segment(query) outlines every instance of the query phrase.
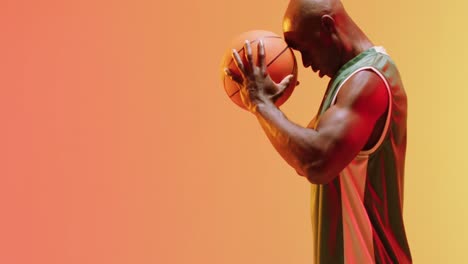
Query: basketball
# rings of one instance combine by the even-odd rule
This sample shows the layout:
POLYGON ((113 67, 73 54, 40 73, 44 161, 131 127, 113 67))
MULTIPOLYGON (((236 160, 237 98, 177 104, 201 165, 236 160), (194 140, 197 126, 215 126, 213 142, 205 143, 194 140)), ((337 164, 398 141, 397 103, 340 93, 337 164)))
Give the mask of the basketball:
POLYGON ((274 82, 279 83, 288 75, 293 74, 293 79, 280 97, 276 100, 275 105, 279 107, 290 97, 296 85, 297 77, 297 63, 293 51, 288 47, 286 42, 279 36, 272 32, 261 30, 253 30, 241 34, 234 39, 224 55, 221 67, 222 77, 222 82, 227 96, 238 106, 245 109, 239 91, 240 85, 224 74, 224 68, 228 68, 234 74, 241 75, 232 57, 232 50, 236 49, 243 61, 244 65, 247 65, 244 52, 245 41, 249 40, 251 46, 254 63, 257 65, 257 47, 260 40, 263 40, 265 51, 265 62, 267 66, 267 71, 274 82))

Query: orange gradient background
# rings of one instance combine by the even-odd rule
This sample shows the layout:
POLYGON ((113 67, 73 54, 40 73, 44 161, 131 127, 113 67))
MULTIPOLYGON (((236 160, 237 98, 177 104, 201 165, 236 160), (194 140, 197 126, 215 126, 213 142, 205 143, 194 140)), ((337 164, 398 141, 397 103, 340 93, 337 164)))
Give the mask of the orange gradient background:
MULTIPOLYGON (((236 34, 253 29, 265 29, 281 34, 281 21, 288 0, 230 1, 203 0, 199 1, 89 1, 6 1, 0 2, 0 155, 0 263, 37 264, 127 263, 184 264, 295 263, 313 263, 310 217, 309 183, 286 164, 271 146, 254 117, 231 103, 221 86, 220 63, 228 43, 236 34)), ((353 18, 377 45, 383 45, 398 64, 409 98, 409 138, 406 173, 404 218, 415 263, 467 263, 466 248, 468 242, 466 192, 468 164, 465 151, 468 147, 466 119, 466 68, 468 39, 466 33, 468 2, 456 0, 447 5, 435 0, 398 1, 344 0, 344 4, 353 18)), ((327 81, 300 67, 299 76, 301 84, 282 109, 292 121, 306 125, 317 109, 327 81)))

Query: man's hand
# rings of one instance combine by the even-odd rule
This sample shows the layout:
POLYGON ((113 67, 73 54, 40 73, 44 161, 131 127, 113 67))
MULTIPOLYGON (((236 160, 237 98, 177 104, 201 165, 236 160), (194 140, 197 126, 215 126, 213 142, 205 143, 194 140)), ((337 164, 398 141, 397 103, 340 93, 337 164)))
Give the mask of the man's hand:
POLYGON ((236 50, 234 49, 232 53, 233 58, 236 65, 239 70, 241 76, 236 76, 227 68, 224 69, 226 75, 239 84, 241 98, 245 106, 250 112, 255 113, 258 104, 272 104, 277 100, 288 86, 294 77, 292 74, 287 76, 278 84, 273 81, 267 72, 267 66, 265 60, 265 50, 263 41, 261 39, 258 45, 258 49, 257 66, 254 62, 250 42, 246 40, 244 48, 245 59, 248 65, 244 65, 242 59, 236 50))

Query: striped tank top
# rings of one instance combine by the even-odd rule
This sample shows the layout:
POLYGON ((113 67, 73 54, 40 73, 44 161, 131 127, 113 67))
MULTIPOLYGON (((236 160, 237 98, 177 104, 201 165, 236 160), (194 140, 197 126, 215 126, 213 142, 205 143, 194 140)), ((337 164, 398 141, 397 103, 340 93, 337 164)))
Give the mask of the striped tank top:
MULTIPOLYGON (((389 103, 384 130, 379 139, 377 144, 370 149, 362 151, 329 183, 324 185, 312 185, 311 200, 315 263, 326 264, 337 264, 341 263, 358 264, 383 263, 412 263, 411 255, 406 237, 402 214, 403 202, 403 188, 406 142, 407 99, 399 73, 394 63, 382 47, 372 47, 357 56, 342 66, 330 83, 316 119, 320 121, 320 117, 335 101, 338 93, 343 84, 354 74, 363 70, 371 70, 381 77, 385 84, 389 93, 389 103)), ((317 127, 318 121, 312 126, 317 127)))

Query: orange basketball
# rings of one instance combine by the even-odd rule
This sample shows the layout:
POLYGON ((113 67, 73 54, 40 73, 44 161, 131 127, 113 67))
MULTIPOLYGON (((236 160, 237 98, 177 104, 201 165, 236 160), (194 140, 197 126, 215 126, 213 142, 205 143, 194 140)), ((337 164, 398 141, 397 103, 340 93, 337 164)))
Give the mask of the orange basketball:
POLYGON ((297 65, 295 57, 292 50, 287 45, 285 41, 279 36, 272 32, 260 30, 252 30, 244 33, 235 38, 230 46, 225 53, 221 67, 222 75, 222 80, 226 93, 233 102, 239 106, 245 109, 245 107, 241 99, 239 91, 239 85, 224 74, 224 68, 228 68, 232 72, 236 74, 240 74, 235 62, 232 57, 232 49, 236 49, 246 65, 247 63, 245 59, 244 48, 245 40, 249 40, 251 45, 253 55, 254 63, 257 63, 257 46, 260 40, 263 40, 265 51, 265 58, 268 73, 274 82, 279 83, 288 75, 293 74, 294 77, 290 84, 285 90, 281 96, 275 103, 277 106, 281 106, 289 98, 293 91, 297 80, 297 65))

